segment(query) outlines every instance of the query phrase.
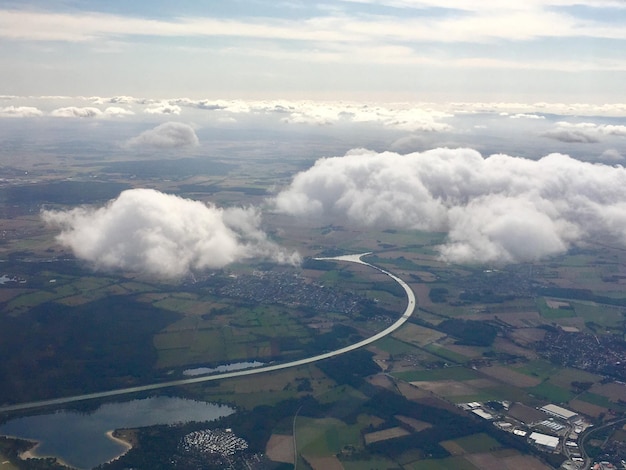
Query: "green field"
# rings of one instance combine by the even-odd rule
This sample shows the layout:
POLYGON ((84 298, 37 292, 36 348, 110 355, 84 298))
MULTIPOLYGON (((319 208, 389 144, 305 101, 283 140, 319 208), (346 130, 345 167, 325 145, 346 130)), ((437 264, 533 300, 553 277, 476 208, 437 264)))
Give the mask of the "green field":
POLYGON ((548 382, 544 382, 536 386, 527 389, 529 393, 544 398, 549 401, 555 403, 566 403, 572 399, 575 395, 571 390, 560 387, 557 386, 548 382))
POLYGON ((320 456, 333 455, 340 452, 343 447, 349 445, 357 447, 361 447, 361 427, 367 425, 364 423, 357 423, 350 426, 337 419, 331 418, 315 419, 302 416, 297 419, 296 429, 297 449, 299 454, 315 456, 320 456))
POLYGON ((502 447, 498 441, 491 437, 483 433, 479 433, 453 440, 457 444, 461 447, 468 453, 480 453, 493 451, 502 447))

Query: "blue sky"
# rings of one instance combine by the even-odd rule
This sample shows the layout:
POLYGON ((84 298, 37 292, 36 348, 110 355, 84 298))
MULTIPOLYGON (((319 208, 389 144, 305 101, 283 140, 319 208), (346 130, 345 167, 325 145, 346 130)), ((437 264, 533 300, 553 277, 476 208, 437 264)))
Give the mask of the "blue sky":
POLYGON ((0 78, 0 94, 25 96, 56 95, 130 95, 154 98, 191 97, 195 98, 318 99, 527 102, 611 103, 626 102, 626 3, 621 0, 546 0, 506 1, 427 0, 279 1, 255 0, 209 1, 20 1, 3 1, 0 10, 0 65, 5 72, 0 78))

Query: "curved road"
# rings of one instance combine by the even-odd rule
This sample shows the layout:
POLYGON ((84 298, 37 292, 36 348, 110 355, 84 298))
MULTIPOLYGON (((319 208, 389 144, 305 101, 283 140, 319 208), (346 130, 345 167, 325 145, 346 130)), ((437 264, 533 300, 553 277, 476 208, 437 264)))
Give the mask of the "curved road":
POLYGON ((392 333, 405 323, 413 313, 416 306, 416 300, 414 292, 402 279, 383 269, 366 262, 360 258, 371 253, 365 253, 357 255, 352 255, 327 258, 315 258, 320 260, 346 261, 365 265, 373 268, 389 276, 403 288, 407 296, 408 301, 406 309, 400 318, 389 327, 374 335, 364 340, 337 350, 290 362, 249 369, 218 374, 164 382, 153 384, 93 393, 75 396, 11 405, 0 407, 0 413, 26 410, 35 408, 65 404, 93 399, 97 399, 166 388, 251 375, 280 370, 312 363, 350 352, 370 344, 392 333))

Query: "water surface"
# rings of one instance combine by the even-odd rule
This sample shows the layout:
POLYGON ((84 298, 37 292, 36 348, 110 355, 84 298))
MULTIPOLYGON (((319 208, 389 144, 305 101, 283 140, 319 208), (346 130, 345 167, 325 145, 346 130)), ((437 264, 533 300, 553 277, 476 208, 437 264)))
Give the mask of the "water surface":
POLYGON ((108 438, 105 432, 116 429, 148 426, 160 424, 173 424, 192 421, 209 421, 231 414, 235 411, 228 406, 170 397, 152 397, 128 402, 104 404, 94 412, 89 414, 72 411, 62 411, 13 419, 0 426, 0 434, 37 441, 41 444, 31 453, 38 457, 58 457, 69 465, 81 469, 89 469, 115 458, 124 453, 126 449, 123 445, 108 438))

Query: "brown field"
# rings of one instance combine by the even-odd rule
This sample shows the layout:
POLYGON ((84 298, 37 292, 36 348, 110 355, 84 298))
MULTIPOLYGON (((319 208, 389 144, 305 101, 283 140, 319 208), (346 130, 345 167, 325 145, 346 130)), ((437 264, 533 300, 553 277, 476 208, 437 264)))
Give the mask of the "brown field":
POLYGON ((29 292, 35 292, 27 289, 12 288, 6 287, 0 287, 0 302, 6 302, 19 295, 29 292))
POLYGON ((366 434, 365 433, 364 437, 366 445, 399 437, 405 436, 411 434, 401 427, 396 427, 387 429, 366 434))
POLYGON ((511 335, 513 340, 518 343, 523 345, 527 345, 534 342, 541 341, 545 336, 546 330, 535 328, 517 328, 511 335))
POLYGON ((412 287, 417 298, 417 303, 420 307, 427 308, 432 307, 433 303, 431 301, 429 297, 430 287, 424 284, 412 284, 411 287, 412 287))
POLYGON ((383 374, 377 374, 372 376, 371 376, 366 379, 370 384, 383 388, 394 391, 395 390, 395 386, 393 382, 387 375, 383 374))
POLYGON ((546 418, 546 414, 534 408, 525 405, 520 403, 514 403, 510 408, 509 413, 511 416, 527 424, 534 422, 540 421, 546 418))
POLYGON ((432 427, 432 424, 412 418, 400 415, 396 415, 395 418, 412 428, 415 432, 419 432, 432 427))
POLYGON ((472 359, 482 357, 482 353, 486 349, 477 347, 462 345, 450 344, 446 344, 446 349, 450 350, 467 358, 472 359))
POLYGON ((566 368, 560 370, 558 373, 550 377, 550 382, 558 386, 565 388, 572 388, 571 382, 575 381, 584 382, 591 382, 596 383, 600 381, 603 377, 578 369, 566 368))
POLYGON ((579 400, 576 399, 569 402, 568 407, 575 411, 582 413, 582 414, 596 418, 602 414, 608 411, 606 408, 579 400))
POLYGON ((424 346, 432 343, 445 336, 445 334, 431 329, 408 323, 407 323, 400 329, 391 335, 402 341, 420 346, 424 346))
POLYGON ((452 380, 443 380, 441 381, 428 381, 412 382, 411 384, 418 386, 423 389, 444 397, 470 395, 475 394, 476 390, 472 387, 468 386, 465 382, 460 382, 452 380))
POLYGON ((333 456, 327 457, 318 457, 306 456, 302 455, 303 459, 308 463, 313 470, 344 470, 343 466, 337 457, 333 456))
POLYGON ((515 371, 503 366, 482 367, 479 371, 502 382, 518 387, 523 388, 532 387, 540 384, 542 382, 539 378, 526 375, 515 371))
POLYGON ((290 435, 286 435, 272 434, 272 435, 266 446, 266 453, 268 458, 273 461, 294 464, 294 458, 293 437, 290 435))
POLYGON ((436 275, 426 271, 415 271, 414 274, 418 276, 422 279, 423 282, 435 282, 437 279, 436 275))
POLYGON ((493 344, 494 351, 525 357, 531 360, 537 358, 538 356, 534 351, 519 346, 507 339, 502 337, 496 337, 493 344))
POLYGON ((606 397, 610 399, 611 401, 616 402, 621 399, 622 400, 626 400, 626 384, 614 383, 602 384, 604 385, 598 384, 594 385, 591 390, 592 392, 606 397))
POLYGON ((409 400, 416 400, 431 396, 431 392, 422 390, 417 387, 405 382, 399 381, 397 384, 398 389, 403 396, 409 400))
POLYGON ((438 444, 440 445, 445 449, 453 456, 463 455, 467 452, 457 443, 453 441, 443 441, 438 444))
POLYGON ((480 389, 485 388, 494 388, 499 386, 500 385, 496 382, 489 379, 472 379, 474 380, 470 380, 464 381, 464 383, 471 387, 480 389))
POLYGON ((553 468, 544 464, 534 457, 527 455, 522 455, 514 451, 508 450, 489 453, 467 455, 465 458, 481 470, 517 470, 521 469, 528 470, 550 470, 553 468))

